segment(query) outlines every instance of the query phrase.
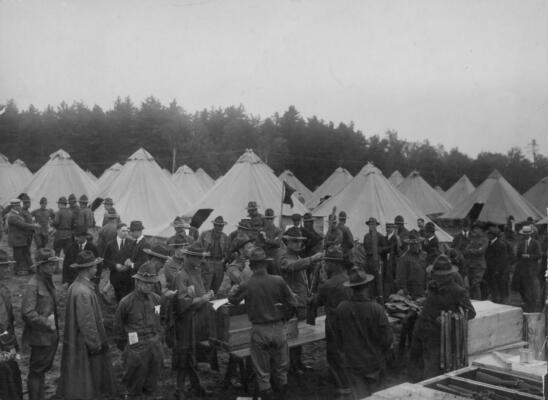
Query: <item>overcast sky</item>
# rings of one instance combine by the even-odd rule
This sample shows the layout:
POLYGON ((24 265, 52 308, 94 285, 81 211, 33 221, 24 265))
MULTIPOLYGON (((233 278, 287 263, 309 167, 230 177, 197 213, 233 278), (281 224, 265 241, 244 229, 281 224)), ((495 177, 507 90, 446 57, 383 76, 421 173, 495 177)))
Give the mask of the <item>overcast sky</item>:
POLYGON ((213 106, 244 105, 247 111, 265 118, 294 104, 304 117, 316 116, 336 122, 352 122, 368 136, 394 129, 404 138, 443 144, 447 149, 455 147, 473 156, 482 151, 506 152, 512 146, 524 147, 535 137, 543 154, 548 155, 548 0, 407 0, 290 1, 230 0, 210 1, 188 0, 74 0, 60 1, 0 0, 0 104, 12 97, 22 109, 32 103, 39 108, 79 100, 109 109, 116 97, 129 95, 137 104, 151 94, 166 103, 175 98, 189 112, 213 106))

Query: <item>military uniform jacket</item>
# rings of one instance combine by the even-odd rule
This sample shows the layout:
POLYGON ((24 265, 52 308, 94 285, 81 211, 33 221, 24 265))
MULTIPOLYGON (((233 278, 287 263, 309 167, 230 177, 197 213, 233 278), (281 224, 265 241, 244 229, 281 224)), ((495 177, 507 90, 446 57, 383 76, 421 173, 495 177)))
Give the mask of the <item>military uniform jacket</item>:
POLYGON ((324 249, 327 249, 332 246, 339 246, 342 250, 342 245, 344 237, 343 236, 343 232, 337 227, 333 228, 335 229, 329 229, 326 234, 324 238, 324 249))
POLYGON ((427 253, 427 265, 431 265, 434 261, 441 253, 439 247, 439 240, 435 234, 429 238, 425 238, 422 245, 423 250, 427 253))
POLYGON ((173 253, 175 248, 181 247, 192 244, 195 240, 192 236, 188 235, 184 231, 182 232, 178 232, 174 235, 167 239, 166 244, 170 247, 171 251, 171 253, 173 253))
POLYGON ((288 249, 280 256, 280 265, 282 276, 288 285, 296 295, 299 307, 305 307, 308 296, 308 286, 307 269, 311 264, 310 258, 301 258, 290 250, 288 249))
POLYGON ((38 232, 45 235, 49 233, 49 227, 50 223, 54 221, 55 215, 52 209, 42 209, 40 208, 35 210, 31 213, 36 221, 40 226, 38 232))
POLYGON ((218 260, 223 260, 227 257, 229 249, 229 240, 227 235, 223 232, 217 233, 213 230, 203 231, 199 238, 199 241, 203 247, 205 252, 211 252, 211 259, 218 260), (220 256, 213 251, 216 240, 221 252, 220 256))
POLYGON ((23 247, 29 245, 29 234, 33 233, 35 228, 33 224, 26 222, 23 216, 13 208, 8 215, 7 219, 8 229, 8 245, 12 247, 23 247))
POLYGON ((62 208, 56 211, 54 221, 52 225, 56 230, 55 236, 55 240, 72 239, 72 232, 73 214, 68 208, 62 208))
POLYGON ((465 260, 469 269, 486 269, 485 255, 489 242, 487 238, 483 237, 478 237, 472 238, 468 244, 463 251, 463 255, 465 256, 465 260))
POLYGON ((23 342, 32 346, 49 346, 57 344, 59 339, 58 330, 58 325, 57 304, 55 296, 55 288, 51 279, 37 272, 29 281, 25 289, 22 301, 21 311, 24 324, 23 336, 22 337, 23 342), (48 317, 54 315, 56 326, 54 330, 50 329, 48 322, 48 317))
MULTIPOLYGON (((3 332, 8 331, 15 339, 14 323, 15 319, 13 311, 11 300, 11 294, 8 288, 0 283, 0 331, 3 332)), ((18 347, 16 343, 16 350, 18 347)))
POLYGON ((423 297, 426 289, 426 276, 427 256, 426 252, 422 251, 415 253, 408 250, 406 253, 404 253, 397 263, 396 278, 395 282, 398 290, 402 290, 413 298, 423 297))
POLYGON ((218 294, 223 295, 228 295, 231 289, 235 285, 239 285, 248 280, 252 276, 252 272, 249 266, 249 263, 242 259, 238 259, 231 263, 227 268, 224 274, 222 282, 218 290, 218 294))
POLYGON ((354 239, 352 233, 349 228, 345 225, 338 223, 337 227, 342 233, 343 234, 342 239, 342 250, 344 254, 346 254, 353 248, 354 244, 354 239))

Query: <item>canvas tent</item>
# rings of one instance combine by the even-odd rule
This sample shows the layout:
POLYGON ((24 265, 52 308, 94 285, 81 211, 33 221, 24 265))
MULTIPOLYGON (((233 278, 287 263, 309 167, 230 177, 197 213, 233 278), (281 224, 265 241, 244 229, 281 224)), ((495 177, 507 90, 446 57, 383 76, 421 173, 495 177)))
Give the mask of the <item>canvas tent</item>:
MULTIPOLYGON (((211 229, 213 219, 218 216, 222 216, 228 224, 225 228, 225 232, 230 232, 236 229, 238 222, 247 215, 246 207, 249 201, 256 201, 259 207, 259 212, 264 213, 265 209, 272 208, 279 217, 282 197, 282 183, 271 170, 251 149, 247 149, 224 176, 218 180, 212 188, 195 204, 183 214, 187 216, 193 216, 198 212, 211 211, 202 224, 203 229, 211 229)), ((289 216, 295 213, 304 214, 307 210, 293 193, 293 207, 283 204, 283 216, 289 216)), ((158 236, 165 237, 173 233, 168 224, 158 236)))
POLYGON ((31 199, 33 205, 38 205, 41 198, 46 197, 50 205, 55 204, 60 197, 74 194, 78 197, 84 194, 90 197, 97 189, 96 183, 81 169, 66 151, 60 149, 50 155, 49 160, 34 174, 32 178, 21 191, 27 193, 31 199))
POLYGON ((352 175, 345 169, 339 166, 313 193, 313 194, 309 201, 307 201, 306 206, 311 209, 313 209, 319 205, 323 199, 333 196, 339 192, 343 188, 353 179, 352 175))
POLYGON ((303 204, 304 204, 311 198, 313 194, 290 170, 285 170, 280 174, 278 178, 283 182, 284 181, 289 185, 296 190, 296 194, 303 204))
POLYGON ((16 197, 20 192, 24 185, 24 182, 21 182, 19 175, 16 169, 9 161, 7 157, 0 153, 0 205, 7 204, 12 197, 16 197))
POLYGON ((97 181, 97 177, 89 170, 86 170, 85 172, 92 180, 96 182, 97 181))
POLYGON ((391 184, 395 187, 396 187, 401 183, 403 182, 404 178, 401 173, 397 170, 395 170, 390 176, 388 179, 391 184))
POLYGON ((204 188, 192 169, 186 165, 182 165, 184 166, 179 167, 175 173, 171 178, 172 182, 182 191, 191 204, 193 204, 202 197, 205 193, 204 188))
POLYGON ((123 166, 119 163, 115 163, 110 167, 106 170, 105 170, 101 176, 97 181, 98 190, 101 190, 108 187, 117 175, 123 166))
POLYGON ((448 211, 453 207, 444 198, 423 179, 417 171, 412 171, 397 188, 399 190, 425 215, 437 215, 448 211))
POLYGON ((201 168, 198 168, 195 172, 196 176, 206 192, 215 184, 215 180, 209 175, 201 168))
POLYGON ((512 215, 517 223, 525 221, 529 216, 536 220, 542 218, 542 213, 526 199, 518 193, 502 175, 495 169, 483 183, 476 188, 474 192, 464 199, 450 211, 444 214, 441 218, 448 219, 463 219, 468 217, 474 220, 499 224, 505 224, 509 216, 512 215))
MULTIPOLYGON (((379 231, 386 233, 385 226, 387 222, 393 223, 396 216, 401 215, 405 219, 407 229, 417 229, 417 220, 420 216, 426 221, 430 221, 420 210, 416 209, 412 203, 387 180, 379 169, 369 163, 358 173, 346 187, 334 196, 325 201, 312 212, 314 216, 326 218, 335 206, 337 211, 345 211, 348 217, 346 225, 350 228, 355 238, 361 241, 368 230, 365 221, 372 216, 380 222, 379 231)), ((445 242, 451 241, 452 237, 444 231, 438 228, 436 234, 439 240, 445 242)))
POLYGON ((473 192, 475 188, 466 175, 464 175, 444 193, 443 197, 453 206, 457 204, 473 192))
POLYGON ((33 176, 32 172, 28 169, 24 161, 17 159, 12 164, 16 172, 22 181, 23 186, 27 184, 33 176))
POLYGON ((546 215, 548 206, 548 177, 544 177, 527 191, 523 195, 523 197, 536 207, 540 212, 546 215))
MULTIPOLYGON (((104 198, 109 197, 113 199, 117 211, 123 221, 128 223, 134 220, 142 221, 147 235, 155 235, 160 228, 169 223, 191 205, 184 195, 177 189, 155 161, 151 154, 142 148, 129 157, 127 161, 108 186, 97 191, 93 198, 104 198)), ((104 214, 104 207, 99 207, 95 213, 96 221, 102 221, 104 214)))

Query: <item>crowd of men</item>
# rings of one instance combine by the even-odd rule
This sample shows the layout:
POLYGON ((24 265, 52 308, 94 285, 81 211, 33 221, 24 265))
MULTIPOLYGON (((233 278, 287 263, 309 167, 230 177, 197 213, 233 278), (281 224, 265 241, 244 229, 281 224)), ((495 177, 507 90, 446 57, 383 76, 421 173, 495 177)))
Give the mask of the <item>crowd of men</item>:
MULTIPOLYGON (((505 303, 512 288, 520 292, 526 312, 541 308, 541 286, 547 262, 533 223, 524 225, 517 236, 510 219, 509 227, 463 223, 451 246, 439 243, 434 223, 417 220, 418 230, 408 231, 401 215, 385 226, 386 236, 377 230, 380 224, 373 216, 365 220, 369 232, 358 242, 346 225, 347 213, 330 214, 325 235, 317 229, 312 214, 292 215, 292 225, 283 231, 273 223, 277 217, 271 208, 260 214, 256 202, 248 202, 247 215, 237 223, 237 230, 226 235, 224 216, 218 216, 200 232, 181 216, 172 221, 175 234, 163 243, 146 238, 142 221, 121 222, 111 199, 104 199, 105 213, 101 227, 97 227, 86 197, 60 197, 57 212, 47 208, 47 199, 40 200, 40 208, 31 212, 29 196, 21 194, 4 213, 9 245, 13 251, 13 263, 4 252, 0 252, 0 278, 6 275, 7 266, 14 264, 15 274, 33 273, 23 294, 22 315, 24 326, 22 341, 31 347, 28 380, 29 400, 44 399, 45 373, 51 369, 59 341, 63 343, 58 393, 66 399, 91 399, 116 392, 109 346, 115 345, 123 352, 125 397, 136 399, 154 398, 166 349, 172 352, 172 368, 176 374, 176 399, 209 396, 210 392, 201 384, 196 362, 203 361, 218 369, 216 350, 202 347, 202 342, 215 335, 214 312, 211 300, 224 297, 237 306, 244 299, 252 329, 250 353, 255 377, 261 399, 286 398, 288 371, 300 376, 310 369, 302 360, 302 346, 289 348, 285 325, 291 317, 313 323, 318 308, 325 310, 326 356, 334 387, 334 398, 359 399, 371 393, 383 380, 388 355, 393 345, 393 334, 383 304, 393 293, 412 299, 426 298, 421 313, 411 321, 410 378, 417 380, 439 375, 440 339, 439 314, 443 311, 463 312, 471 319, 475 313, 469 298, 505 303), (112 338, 108 337, 103 320, 106 275, 116 301, 112 338), (62 283, 66 290, 66 316, 58 315, 56 293, 52 278, 62 254, 62 283), (34 240, 36 251, 33 262, 29 251, 34 240), (64 335, 59 332, 59 319, 64 319, 64 335)), ((17 362, 18 342, 15 336, 13 311, 8 289, 0 283, 0 398, 22 399, 21 374, 17 362)), ((228 368, 236 367, 231 357, 228 368)))

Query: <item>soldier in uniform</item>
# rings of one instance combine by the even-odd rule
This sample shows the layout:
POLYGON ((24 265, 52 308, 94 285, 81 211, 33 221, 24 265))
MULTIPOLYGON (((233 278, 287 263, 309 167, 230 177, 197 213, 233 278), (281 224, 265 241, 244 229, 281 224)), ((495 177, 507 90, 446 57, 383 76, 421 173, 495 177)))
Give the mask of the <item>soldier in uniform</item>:
MULTIPOLYGON (((260 232, 254 245, 263 248, 268 258, 271 258, 277 269, 280 248, 282 243, 281 239, 283 234, 281 230, 273 222, 275 217, 273 209, 265 209, 265 214, 263 218, 264 222, 263 228, 260 232)), ((269 271, 271 272, 279 275, 279 271, 269 271)))
POLYGON ((409 248, 402 254, 397 264, 396 277, 396 287, 399 294, 409 296, 414 299, 425 296, 426 282, 427 253, 421 249, 421 244, 424 240, 416 230, 412 230, 405 241, 409 248))
POLYGON ((324 283, 319 286, 316 300, 318 306, 324 306, 326 315, 325 323, 326 345, 326 354, 328 366, 335 383, 337 397, 348 396, 351 392, 348 380, 344 371, 344 364, 342 358, 342 349, 339 343, 337 343, 336 331, 337 323, 337 307, 342 301, 349 300, 351 296, 351 291, 343 285, 348 279, 345 269, 345 262, 342 251, 334 247, 330 247, 326 252, 324 257, 326 273, 328 278, 324 283))
POLYGON ((56 229, 54 239, 53 247, 57 256, 60 256, 61 249, 66 255, 66 251, 72 243, 72 212, 67 209, 67 199, 64 197, 60 197, 58 201, 59 210, 55 214, 54 220, 52 226, 56 229))
POLYGON ((226 223, 221 215, 213 220, 213 229, 202 232, 199 238, 200 243, 204 249, 204 251, 210 254, 208 261, 206 289, 207 290, 211 289, 216 294, 223 280, 225 259, 227 259, 229 254, 229 243, 228 236, 222 231, 226 223))
POLYGON ((383 295, 382 279, 380 279, 380 275, 382 264, 382 259, 388 247, 385 236, 378 232, 377 227, 381 224, 374 218, 372 217, 365 221, 370 231, 364 235, 363 246, 365 254, 365 263, 364 270, 369 274, 373 275, 376 285, 371 288, 372 295, 378 298, 383 295))
POLYGON ((250 252, 250 263, 253 274, 249 280, 234 288, 233 294, 229 298, 230 302, 236 305, 245 299, 249 319, 252 323, 251 346, 251 360, 259 388, 261 399, 272 400, 273 396, 271 385, 271 377, 278 387, 280 399, 285 399, 287 391, 287 375, 289 367, 289 355, 287 339, 284 324, 284 314, 281 308, 275 305, 281 304, 287 307, 297 305, 295 298, 287 284, 281 277, 268 274, 267 269, 267 258, 263 249, 256 247, 250 252))
POLYGON ((80 197, 79 202, 79 208, 80 208, 78 220, 78 225, 82 227, 87 231, 90 229, 95 228, 95 224, 96 226, 94 215, 92 211, 88 206, 88 198, 85 194, 80 197))
POLYGON ((174 253, 175 249, 186 246, 194 242, 196 240, 185 231, 191 228, 189 224, 184 222, 181 217, 176 217, 172 224, 175 230, 175 235, 174 235, 167 239, 166 244, 171 248, 170 255, 174 253))
POLYGON ((47 208, 47 200, 44 196, 40 200, 40 208, 39 208, 31 212, 33 219, 41 226, 35 233, 34 237, 37 249, 47 247, 49 240, 49 228, 55 217, 55 214, 52 209, 47 208))
POLYGON ((117 308, 114 318, 114 331, 117 337, 117 347, 124 352, 125 364, 125 371, 122 380, 127 389, 127 399, 152 399, 157 387, 163 361, 162 334, 162 327, 160 320, 161 297, 153 291, 159 281, 156 268, 151 262, 144 262, 133 277, 135 281, 135 289, 121 300, 117 308))
MULTIPOLYGON (((407 238, 409 232, 405 227, 405 221, 402 215, 397 215, 394 220, 394 224, 396 225, 396 233, 400 240, 402 241, 407 238)), ((401 249, 401 252, 405 251, 405 249, 401 249)))
MULTIPOLYGON (((114 214, 118 215, 115 208, 114 207, 114 203, 112 199, 113 198, 105 198, 104 203, 105 213, 103 218, 102 225, 103 227, 108 223, 110 219, 109 214, 114 214)), ((118 221, 116 221, 116 224, 121 221, 118 218, 118 221)))
MULTIPOLYGON (((303 321, 306 317, 306 306, 310 290, 307 272, 314 266, 315 262, 320 261, 323 256, 323 252, 319 252, 309 257, 302 258, 298 255, 302 249, 303 242, 307 238, 302 236, 298 228, 290 228, 283 237, 287 242, 287 246, 284 253, 280 256, 280 265, 282 276, 293 291, 297 297, 297 318, 303 321)), ((301 374, 310 368, 304 365, 301 360, 302 346, 291 348, 291 363, 294 371, 301 374)))
POLYGON ((248 218, 250 222, 250 226, 252 230, 248 235, 254 242, 258 233, 262 230, 264 226, 263 215, 258 212, 258 207, 256 201, 249 201, 247 206, 248 218))
POLYGON ((74 230, 77 228, 80 218, 80 208, 77 203, 77 199, 75 195, 73 193, 69 195, 68 200, 68 208, 69 210, 72 214, 72 230, 74 230))
POLYGON ((343 233, 343 238, 341 243, 343 254, 347 262, 347 266, 350 267, 351 263, 349 260, 352 249, 354 246, 354 238, 352 233, 350 229, 346 226, 347 216, 346 211, 340 211, 338 217, 338 221, 337 228, 343 233))
POLYGON ((323 244, 325 249, 333 246, 340 247, 342 246, 343 238, 343 232, 338 228, 336 216, 332 213, 328 218, 328 224, 329 226, 324 238, 323 244))
POLYGON ((56 295, 52 277, 59 259, 51 249, 43 248, 37 250, 34 267, 36 272, 28 283, 23 296, 21 310, 24 325, 23 336, 23 343, 31 346, 28 381, 29 400, 40 400, 45 399, 45 373, 51 369, 59 340, 59 332, 56 295))
POLYGON ((238 252, 238 257, 232 261, 232 262, 227 268, 220 286, 218 290, 218 295, 223 296, 228 296, 233 286, 238 285, 247 280, 248 280, 251 275, 251 271, 249 265, 249 255, 253 247, 254 247, 249 237, 241 237, 234 245, 234 251, 238 252))
POLYGON ((21 372, 17 363, 19 347, 17 341, 14 328, 15 317, 11 300, 11 294, 9 289, 1 282, 8 278, 9 265, 15 263, 9 260, 6 251, 0 250, 0 349, 0 399, 19 400, 23 399, 21 372))
POLYGON ((21 202, 19 199, 15 199, 10 202, 11 209, 7 217, 8 233, 8 245, 12 247, 14 260, 15 260, 15 273, 18 275, 25 275, 29 273, 29 268, 32 263, 30 256, 30 244, 29 240, 36 229, 40 227, 39 225, 28 221, 22 214, 21 209, 21 202))
POLYGON ((472 229, 470 242, 468 243, 464 249, 463 254, 465 258, 466 267, 468 274, 468 279, 470 287, 470 297, 475 300, 482 300, 481 283, 486 270, 485 254, 489 243, 485 237, 482 230, 479 226, 476 226, 472 229))
POLYGON ((177 292, 174 308, 175 324, 175 335, 172 366, 177 372, 177 386, 176 399, 185 399, 184 393, 185 379, 189 377, 193 392, 199 396, 204 396, 210 393, 201 386, 196 367, 196 348, 199 342, 208 338, 209 334, 209 324, 213 311, 209 302, 214 296, 214 292, 205 290, 202 277, 202 270, 207 254, 198 241, 183 250, 185 257, 183 267, 176 277, 175 285, 177 292))
POLYGON ((418 231, 421 237, 425 237, 425 230, 424 232, 425 225, 425 221, 423 218, 419 218, 418 217, 417 222, 418 231))
POLYGON ((386 253, 386 261, 383 265, 382 271, 383 285, 383 295, 386 300, 389 296, 389 295, 395 292, 395 282, 398 259, 404 251, 404 246, 406 247, 405 243, 403 243, 397 232, 397 225, 392 223, 386 223, 386 230, 387 234, 386 239, 387 246, 386 253))

